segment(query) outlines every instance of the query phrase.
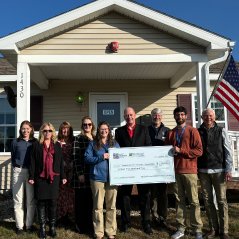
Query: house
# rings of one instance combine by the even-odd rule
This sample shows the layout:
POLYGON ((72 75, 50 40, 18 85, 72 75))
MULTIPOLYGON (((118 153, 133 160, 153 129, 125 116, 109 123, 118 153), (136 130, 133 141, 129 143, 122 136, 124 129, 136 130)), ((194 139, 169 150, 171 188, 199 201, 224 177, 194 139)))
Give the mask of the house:
MULTIPOLYGON (((64 120, 71 123, 76 133, 80 131, 80 122, 84 116, 88 115, 97 123, 104 119, 114 128, 124 125, 123 110, 129 106, 135 109, 137 116, 137 123, 142 123, 143 116, 149 114, 153 108, 160 107, 163 112, 163 122, 170 128, 174 128, 173 109, 178 105, 183 105, 188 108, 188 123, 196 127, 201 121, 200 116, 202 111, 206 106, 216 81, 210 81, 209 72, 209 67, 226 59, 229 51, 235 44, 230 39, 150 8, 130 0, 97 0, 90 3, 6 36, 0 39, 0 52, 4 57, 3 64, 7 60, 16 70, 9 68, 13 75, 7 75, 5 71, 0 69, 3 73, 0 77, 0 139, 1 189, 10 189, 10 162, 9 155, 11 139, 16 137, 21 122, 26 119, 32 122, 36 132, 43 122, 51 122, 57 130, 59 126, 64 120), (7 85, 11 86, 17 96, 17 106, 14 110, 8 105, 3 87, 7 85), (112 52, 110 46, 111 42, 118 42, 119 48, 117 52, 112 52), (77 100, 78 95, 84 100, 81 104, 77 100)), ((237 125, 233 123, 233 118, 217 100, 212 98, 212 106, 220 116, 219 123, 229 130, 237 131, 237 125)), ((233 136, 236 141, 237 134, 233 136)))

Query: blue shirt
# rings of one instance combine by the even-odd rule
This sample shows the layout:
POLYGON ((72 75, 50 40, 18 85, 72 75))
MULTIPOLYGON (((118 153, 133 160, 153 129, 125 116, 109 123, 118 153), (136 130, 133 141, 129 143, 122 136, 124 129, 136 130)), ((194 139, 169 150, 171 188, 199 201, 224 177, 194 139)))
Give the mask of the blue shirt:
POLYGON ((25 139, 20 139, 19 143, 18 141, 17 143, 17 139, 14 139, 11 144, 11 159, 13 167, 14 167, 17 165, 21 166, 28 167, 30 162, 30 154, 32 146, 32 144, 34 141, 33 139, 29 139, 28 141, 23 140, 25 139))
MULTIPOLYGON (((108 182, 109 180, 109 160, 104 160, 104 153, 108 153, 108 150, 110 147, 107 142, 100 150, 95 149, 94 142, 94 140, 90 142, 86 150, 85 155, 85 162, 86 164, 90 164, 90 178, 95 181, 104 182, 108 182)), ((120 147, 118 143, 116 142, 114 142, 114 148, 118 148, 120 147)))

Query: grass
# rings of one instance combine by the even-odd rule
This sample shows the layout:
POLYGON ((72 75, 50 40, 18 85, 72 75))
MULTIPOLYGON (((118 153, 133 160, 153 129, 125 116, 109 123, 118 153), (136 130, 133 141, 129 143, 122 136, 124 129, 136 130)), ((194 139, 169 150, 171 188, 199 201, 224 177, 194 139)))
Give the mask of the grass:
MULTIPOLYGON (((150 236, 146 235, 142 230, 141 223, 141 216, 132 216, 131 219, 132 226, 129 230, 125 235, 119 233, 119 229, 121 226, 121 222, 120 217, 117 218, 118 224, 117 239, 124 239, 128 238, 133 239, 160 239, 169 238, 173 234, 176 229, 175 210, 168 210, 168 220, 169 230, 163 230, 156 228, 152 225, 154 235, 150 236)), ((16 238, 27 239, 37 239, 38 235, 39 225, 35 223, 34 226, 34 235, 29 235, 25 233, 19 237, 16 235, 16 231, 15 222, 0 222, 0 239, 12 239, 16 238)), ((231 239, 239 239, 239 204, 229 204, 229 233, 231 239)), ((58 239, 84 239, 93 238, 93 234, 88 236, 75 233, 74 228, 74 222, 67 228, 63 228, 65 226, 59 223, 59 225, 56 230, 58 239)), ((201 211, 201 215, 203 223, 203 236, 209 232, 208 224, 208 220, 205 211, 201 211)), ((189 224, 190 211, 187 209, 187 221, 188 227, 187 232, 188 234, 183 238, 188 239, 195 238, 189 224)), ((48 234, 49 228, 47 225, 47 236, 48 234)), ((51 238, 48 235, 47 238, 51 238)))

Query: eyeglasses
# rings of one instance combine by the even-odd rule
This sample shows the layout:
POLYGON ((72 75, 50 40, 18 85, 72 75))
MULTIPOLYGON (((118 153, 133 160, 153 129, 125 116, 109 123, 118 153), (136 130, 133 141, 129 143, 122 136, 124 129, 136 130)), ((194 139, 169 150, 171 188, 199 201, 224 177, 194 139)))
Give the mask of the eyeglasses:
POLYGON ((90 123, 88 124, 83 124, 84 127, 90 126, 89 127, 93 125, 90 123))
POLYGON ((43 130, 44 133, 50 132, 50 133, 54 131, 50 130, 43 130))

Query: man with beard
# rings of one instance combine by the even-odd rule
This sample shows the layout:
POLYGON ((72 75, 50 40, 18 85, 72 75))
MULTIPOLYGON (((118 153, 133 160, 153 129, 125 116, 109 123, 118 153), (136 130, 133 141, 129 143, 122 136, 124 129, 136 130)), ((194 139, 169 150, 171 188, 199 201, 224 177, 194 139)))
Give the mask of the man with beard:
POLYGON ((207 214, 209 221, 210 232, 207 236, 207 238, 214 238, 219 236, 219 224, 220 226, 221 239, 229 239, 228 230, 228 206, 226 196, 227 183, 232 177, 233 158, 233 154, 230 140, 227 133, 225 129, 217 125, 215 121, 216 117, 215 113, 213 109, 205 109, 202 114, 203 123, 198 130, 200 134, 202 142, 203 148, 203 155, 199 157, 198 164, 198 169, 201 186, 203 194, 204 202, 207 214), (213 201, 213 194, 212 190, 214 186, 219 210, 219 218, 213 201))
POLYGON ((194 230, 196 239, 202 239, 202 234, 201 230, 202 226, 202 223, 200 215, 200 207, 198 198, 197 177, 197 157, 201 156, 203 151, 200 136, 197 130, 193 127, 186 124, 187 115, 187 111, 184 107, 180 106, 174 109, 174 118, 177 124, 177 125, 173 130, 169 131, 166 137, 165 145, 172 145, 173 147, 171 150, 174 155, 175 176, 174 191, 175 196, 177 204, 176 209, 176 213, 177 229, 176 233, 170 237, 176 239, 183 237, 185 232, 186 226, 186 215, 185 190, 190 204, 190 223, 194 230))
MULTIPOLYGON (((166 218, 167 218, 168 197, 167 196, 167 184, 165 183, 157 183, 155 184, 151 184, 150 187, 150 193, 151 191, 150 199, 150 203, 152 218, 153 222, 158 226, 162 227, 163 228, 167 228, 166 218)), ((152 146, 164 146, 165 139, 167 134, 170 129, 169 128, 164 126, 162 122, 162 118, 163 114, 161 110, 162 109, 156 108, 151 111, 151 115, 152 123, 148 128, 150 137, 152 142, 152 146)))
MULTIPOLYGON (((135 123, 136 116, 135 112, 133 108, 128 107, 124 111, 124 118, 126 122, 126 125, 117 129, 115 132, 115 140, 119 143, 120 147, 132 147, 151 146, 152 144, 149 135, 147 127, 135 123)), ((150 201, 149 188, 149 184, 138 184, 137 187, 138 191, 139 203, 141 211, 143 229, 146 234, 151 235, 153 234, 150 224, 150 201)), ((131 226, 130 217, 131 204, 130 206, 132 187, 134 185, 122 185, 121 188, 121 195, 122 199, 121 204, 121 214, 122 224, 121 233, 126 233, 131 226)))

